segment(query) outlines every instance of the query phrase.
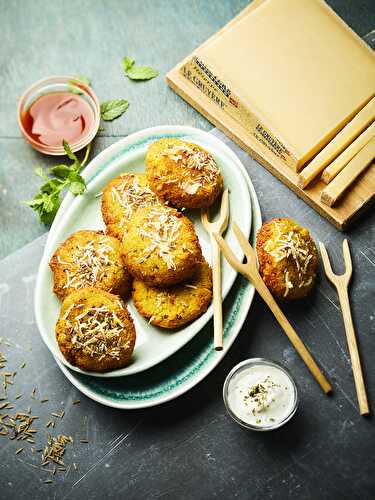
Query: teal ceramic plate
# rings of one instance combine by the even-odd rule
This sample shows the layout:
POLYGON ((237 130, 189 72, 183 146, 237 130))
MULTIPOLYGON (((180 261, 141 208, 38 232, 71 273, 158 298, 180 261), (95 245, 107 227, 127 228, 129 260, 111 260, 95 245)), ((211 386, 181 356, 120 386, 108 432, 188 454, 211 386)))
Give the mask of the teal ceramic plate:
MULTIPOLYGON (((237 336, 246 317, 254 295, 254 288, 241 277, 237 277, 224 303, 224 349, 219 353, 212 348, 212 320, 184 346, 166 360, 149 369, 136 374, 114 379, 104 379, 75 372, 67 367, 57 359, 58 365, 71 382, 88 397, 105 405, 125 409, 134 409, 154 406, 175 398, 189 390, 209 374, 224 356, 237 336)), ((161 137, 170 136, 185 138, 194 142, 204 143, 207 148, 231 158, 238 171, 233 175, 238 175, 245 184, 251 202, 253 241, 255 232, 261 225, 260 209, 254 189, 241 162, 229 148, 213 135, 188 127, 157 127, 139 132, 120 141, 104 151, 84 170, 88 183, 101 173, 111 162, 111 156, 114 160, 123 155, 132 155, 137 148, 161 137)), ((72 202, 71 197, 66 197, 51 231, 58 225, 72 202)), ((50 236, 46 248, 54 241, 50 236)), ((249 217, 244 211, 243 218, 249 217)))

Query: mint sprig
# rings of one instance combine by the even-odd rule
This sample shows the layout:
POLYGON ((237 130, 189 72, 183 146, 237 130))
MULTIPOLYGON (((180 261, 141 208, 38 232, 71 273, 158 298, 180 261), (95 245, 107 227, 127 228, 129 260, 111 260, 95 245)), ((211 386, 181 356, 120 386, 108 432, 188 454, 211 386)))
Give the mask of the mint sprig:
POLYGON ((132 80, 141 81, 149 80, 158 76, 159 72, 151 67, 150 66, 138 65, 140 66, 135 65, 135 60, 127 56, 123 58, 123 64, 124 72, 127 77, 132 80))
POLYGON ((91 147, 91 142, 87 147, 85 155, 82 163, 72 151, 67 141, 63 140, 63 147, 69 159, 73 162, 71 165, 61 164, 56 165, 48 169, 48 173, 54 177, 49 177, 41 167, 35 169, 35 173, 45 181, 33 199, 25 202, 29 206, 38 213, 41 222, 47 224, 51 224, 61 204, 61 192, 68 189, 73 195, 81 195, 86 189, 86 183, 80 173, 87 161, 91 147))

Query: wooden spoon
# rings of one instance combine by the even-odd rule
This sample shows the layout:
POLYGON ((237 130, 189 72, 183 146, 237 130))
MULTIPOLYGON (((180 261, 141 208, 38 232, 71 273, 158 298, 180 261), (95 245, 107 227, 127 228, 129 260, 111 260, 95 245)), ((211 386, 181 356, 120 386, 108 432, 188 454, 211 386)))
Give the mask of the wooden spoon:
POLYGON ((320 250, 326 275, 330 282, 336 287, 338 294, 344 322, 347 340, 351 361, 360 412, 361 415, 367 415, 370 413, 362 371, 357 342, 351 314, 348 291, 348 287, 352 274, 352 262, 348 242, 345 238, 343 242, 343 251, 345 266, 345 273, 342 275, 337 275, 333 273, 325 245, 319 241, 320 250))
POLYGON ((213 296, 214 322, 214 346, 215 350, 223 350, 223 333, 222 310, 222 297, 221 274, 221 266, 220 249, 212 233, 222 235, 228 226, 229 216, 229 201, 228 188, 223 192, 219 218, 214 222, 209 222, 208 217, 208 211, 202 211, 201 216, 202 225, 209 234, 210 238, 212 253, 213 296))

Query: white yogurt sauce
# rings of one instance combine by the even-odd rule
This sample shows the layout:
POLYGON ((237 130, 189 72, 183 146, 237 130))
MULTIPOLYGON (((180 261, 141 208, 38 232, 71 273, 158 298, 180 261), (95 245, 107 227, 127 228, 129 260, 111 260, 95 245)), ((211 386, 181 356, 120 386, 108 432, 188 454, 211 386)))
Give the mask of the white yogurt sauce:
POLYGON ((296 397, 294 385, 287 374, 282 370, 274 366, 262 364, 258 364, 244 368, 233 375, 228 385, 227 394, 227 402, 232 412, 242 421, 256 427, 266 427, 276 425, 284 420, 291 412, 294 406, 296 397))

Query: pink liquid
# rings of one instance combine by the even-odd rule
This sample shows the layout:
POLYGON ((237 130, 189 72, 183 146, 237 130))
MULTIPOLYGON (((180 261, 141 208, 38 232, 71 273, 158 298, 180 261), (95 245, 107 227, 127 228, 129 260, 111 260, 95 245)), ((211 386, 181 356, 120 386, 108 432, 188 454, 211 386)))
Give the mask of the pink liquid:
POLYGON ((51 146, 61 146, 64 139, 73 144, 77 142, 90 131, 94 121, 94 113, 89 104, 79 95, 68 92, 61 92, 44 95, 38 98, 22 116, 22 122, 27 134, 37 142, 44 145, 51 146))

